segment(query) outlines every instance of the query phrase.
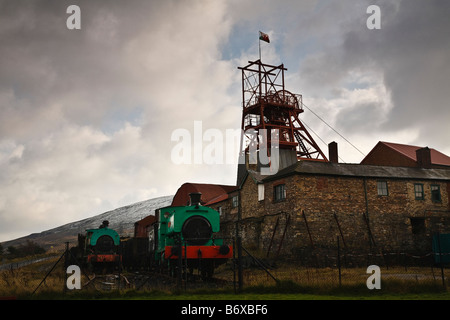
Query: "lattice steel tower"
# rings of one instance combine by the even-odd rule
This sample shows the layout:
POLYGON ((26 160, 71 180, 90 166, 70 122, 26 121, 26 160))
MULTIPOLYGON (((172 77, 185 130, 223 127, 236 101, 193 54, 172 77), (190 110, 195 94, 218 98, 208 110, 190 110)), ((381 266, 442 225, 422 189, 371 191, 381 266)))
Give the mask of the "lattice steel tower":
MULTIPOLYGON (((299 115, 303 112, 302 97, 300 94, 293 94, 285 89, 284 78, 284 73, 287 69, 282 64, 278 66, 274 66, 262 63, 260 59, 255 61, 249 61, 248 65, 244 67, 238 67, 242 72, 242 98, 243 104, 242 125, 241 127, 244 132, 249 129, 259 130, 260 129, 267 129, 268 137, 270 136, 270 129, 279 129, 279 149, 295 151, 298 160, 303 159, 315 159, 325 161, 329 161, 326 157, 300 120, 299 115)), ((242 144, 249 143, 249 139, 244 136, 242 144)), ((267 143, 270 150, 270 137, 267 143)), ((248 152, 249 145, 247 144, 246 151, 248 152)), ((255 141, 258 145, 261 141, 255 141)))

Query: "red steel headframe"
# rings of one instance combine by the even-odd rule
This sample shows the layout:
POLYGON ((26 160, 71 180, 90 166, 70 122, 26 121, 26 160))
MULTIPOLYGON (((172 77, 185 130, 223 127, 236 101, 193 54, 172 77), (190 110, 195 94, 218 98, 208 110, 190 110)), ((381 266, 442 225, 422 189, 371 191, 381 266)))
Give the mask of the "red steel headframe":
MULTIPOLYGON (((262 129, 267 129, 269 133, 271 129, 279 129, 279 149, 295 149, 297 154, 298 159, 306 158, 327 161, 328 160, 299 118, 299 114, 303 112, 302 97, 300 94, 293 94, 285 89, 284 78, 284 73, 287 69, 283 65, 275 66, 262 63, 261 60, 249 61, 248 65, 244 67, 238 67, 242 72, 242 95, 243 111, 241 128, 244 132, 249 129, 257 130, 262 129)), ((268 148, 270 145, 270 139, 268 139, 268 148)), ((258 145, 260 141, 255 141, 258 145)), ((248 145, 245 150, 248 151, 248 145)))

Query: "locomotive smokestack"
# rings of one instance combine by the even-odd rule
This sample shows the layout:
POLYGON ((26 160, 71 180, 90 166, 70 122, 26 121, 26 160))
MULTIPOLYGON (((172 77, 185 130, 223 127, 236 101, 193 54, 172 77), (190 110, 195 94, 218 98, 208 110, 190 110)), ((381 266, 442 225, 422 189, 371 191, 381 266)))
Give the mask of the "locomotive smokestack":
POLYGON ((189 193, 190 199, 190 205, 192 206, 196 205, 197 206, 201 204, 201 197, 202 193, 200 192, 189 193))
POLYGON ((109 225, 109 221, 108 220, 104 220, 100 226, 98 227, 101 228, 107 228, 109 225))

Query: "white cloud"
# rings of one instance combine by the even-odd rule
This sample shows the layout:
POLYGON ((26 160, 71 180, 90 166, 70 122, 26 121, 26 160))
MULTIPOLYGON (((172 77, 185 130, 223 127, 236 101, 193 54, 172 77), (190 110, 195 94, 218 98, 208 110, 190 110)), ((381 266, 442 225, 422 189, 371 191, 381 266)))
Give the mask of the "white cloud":
MULTIPOLYGON (((232 116, 227 110, 236 103, 228 91, 235 73, 235 66, 221 59, 220 47, 227 38, 231 26, 225 14, 225 5, 221 2, 198 1, 192 2, 133 2, 124 8, 119 1, 108 5, 81 1, 82 29, 77 33, 55 27, 56 22, 64 21, 65 10, 60 17, 58 9, 48 8, 45 4, 25 7, 10 5, 4 14, 28 16, 22 20, 33 21, 34 28, 24 28, 14 20, 2 18, 3 42, 2 51, 7 54, 9 64, 1 63, 0 98, 1 103, 0 156, 1 173, 0 194, 0 239, 37 231, 151 197, 176 193, 176 186, 185 178, 183 172, 189 171, 192 178, 202 179, 205 170, 200 166, 180 169, 170 162, 170 134, 174 128, 191 127, 194 120, 202 120, 206 125, 224 129, 237 122, 240 115, 239 108, 232 116), (27 38, 31 38, 26 50, 22 50, 27 38), (217 121, 216 115, 230 115, 217 121)), ((65 9, 65 3, 57 3, 56 8, 65 9)))
POLYGON ((20 224, 20 230, 32 230, 37 225, 47 228, 102 212, 112 208, 146 199, 159 194, 155 181, 160 180, 152 165, 152 153, 146 140, 142 137, 140 128, 128 124, 110 137, 91 127, 69 125, 42 140, 38 139, 29 141, 25 148, 7 141, 2 144, 2 150, 6 150, 4 158, 9 159, 8 163, 2 163, 2 167, 8 174, 2 176, 2 183, 0 187, 0 216, 3 221, 20 224))

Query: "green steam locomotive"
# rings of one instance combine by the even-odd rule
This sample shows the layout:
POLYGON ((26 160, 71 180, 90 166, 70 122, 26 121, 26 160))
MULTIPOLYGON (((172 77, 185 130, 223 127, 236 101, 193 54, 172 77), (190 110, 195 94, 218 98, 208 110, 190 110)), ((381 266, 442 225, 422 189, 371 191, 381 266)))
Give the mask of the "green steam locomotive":
POLYGON ((181 272, 179 268, 185 268, 192 274, 194 269, 199 270, 203 278, 211 278, 216 267, 224 263, 233 256, 232 246, 224 242, 224 239, 216 238, 216 234, 220 231, 220 217, 218 212, 208 207, 201 206, 200 201, 201 193, 190 193, 191 201, 190 206, 171 207, 171 206, 159 209, 156 212, 157 221, 153 232, 150 236, 150 240, 153 244, 154 258, 156 265, 162 268, 167 268, 175 274, 181 272))
POLYGON ((110 270, 120 268, 121 263, 120 244, 120 235, 114 230, 109 228, 109 222, 104 220, 98 229, 90 229, 86 230, 86 234, 78 234, 78 246, 71 249, 71 255, 77 262, 81 262, 82 266, 95 270, 102 270, 106 269, 110 270))

